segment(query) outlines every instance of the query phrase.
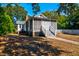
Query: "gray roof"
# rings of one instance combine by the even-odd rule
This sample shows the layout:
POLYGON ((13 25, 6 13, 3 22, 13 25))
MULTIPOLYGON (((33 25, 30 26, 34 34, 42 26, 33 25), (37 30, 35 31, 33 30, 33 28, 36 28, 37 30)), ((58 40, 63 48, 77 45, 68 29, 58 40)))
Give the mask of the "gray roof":
POLYGON ((25 24, 27 22, 23 21, 16 21, 16 24, 25 24))
POLYGON ((46 17, 34 17, 34 20, 39 20, 50 21, 56 22, 56 19, 49 19, 46 17))
POLYGON ((38 15, 40 16, 34 16, 34 18, 46 19, 49 19, 47 17, 43 15, 38 15))

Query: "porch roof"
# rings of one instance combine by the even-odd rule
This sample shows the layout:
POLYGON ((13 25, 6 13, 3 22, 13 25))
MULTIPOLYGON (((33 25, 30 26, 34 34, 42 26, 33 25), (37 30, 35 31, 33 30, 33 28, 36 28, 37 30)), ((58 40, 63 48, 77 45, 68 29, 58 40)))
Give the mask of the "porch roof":
POLYGON ((16 21, 16 24, 25 24, 27 22, 25 21, 16 21))

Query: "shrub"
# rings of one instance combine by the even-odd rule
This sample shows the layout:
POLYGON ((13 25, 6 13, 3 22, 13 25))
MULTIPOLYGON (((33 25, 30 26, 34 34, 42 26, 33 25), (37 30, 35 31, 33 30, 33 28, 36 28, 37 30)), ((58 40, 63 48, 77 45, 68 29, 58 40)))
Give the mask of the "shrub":
POLYGON ((0 35, 5 35, 5 34, 13 32, 15 30, 13 22, 9 15, 7 15, 6 13, 0 16, 0 35))

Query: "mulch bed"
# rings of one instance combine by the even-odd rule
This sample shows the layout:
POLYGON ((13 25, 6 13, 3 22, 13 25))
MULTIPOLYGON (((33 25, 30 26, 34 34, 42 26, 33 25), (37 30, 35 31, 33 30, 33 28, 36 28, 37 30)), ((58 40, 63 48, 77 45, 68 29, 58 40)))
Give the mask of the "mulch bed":
POLYGON ((47 38, 42 37, 44 38, 40 37, 33 37, 35 38, 31 37, 22 37, 10 36, 6 36, 8 37, 7 40, 4 36, 2 40, 1 38, 3 37, 0 37, 0 55, 6 56, 4 55, 9 56, 58 56, 65 55, 70 56, 68 55, 75 56, 75 55, 79 56, 79 46, 74 45, 67 43, 52 39, 47 40, 47 38))

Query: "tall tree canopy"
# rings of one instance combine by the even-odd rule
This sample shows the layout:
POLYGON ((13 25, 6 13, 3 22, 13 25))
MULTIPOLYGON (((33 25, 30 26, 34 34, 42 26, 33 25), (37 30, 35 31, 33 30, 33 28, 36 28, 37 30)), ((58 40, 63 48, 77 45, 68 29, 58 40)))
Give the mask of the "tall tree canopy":
MULTIPOLYGON (((58 13, 62 15, 62 13, 64 13, 64 16, 68 17, 63 20, 67 20, 63 23, 65 23, 65 27, 68 29, 79 29, 79 5, 76 3, 60 3, 60 6, 57 11, 58 11, 58 13), (66 23, 67 23, 67 24, 66 25, 66 23)), ((61 20, 60 18, 59 20, 61 20)), ((62 25, 63 25, 63 24, 62 23, 62 25)), ((60 27, 61 27, 61 26, 60 25, 60 27)))
POLYGON ((55 11, 48 11, 41 13, 46 16, 48 18, 52 20, 53 19, 57 19, 58 17, 58 13, 55 11))
POLYGON ((40 7, 38 3, 32 3, 32 9, 35 16, 40 10, 40 7))
POLYGON ((14 16, 16 19, 17 20, 25 20, 27 13, 26 9, 25 11, 23 7, 18 4, 12 4, 14 3, 9 4, 11 3, 7 4, 8 3, 4 4, 0 4, 0 35, 2 35, 13 32, 15 31, 15 27, 13 22, 14 20, 14 16))
POLYGON ((5 9, 2 7, 0 7, 0 35, 2 35, 13 32, 15 30, 13 22, 10 16, 6 14, 8 13, 5 12, 5 9))
POLYGON ((14 17, 18 20, 25 20, 27 13, 27 12, 23 7, 18 4, 14 3, 15 4, 10 3, 8 5, 7 3, 6 11, 8 15, 9 13, 10 17, 11 15, 13 19, 14 17))
POLYGON ((78 6, 79 8, 78 4, 74 3, 61 3, 58 5, 60 5, 58 9, 58 13, 65 13, 67 15, 71 15, 75 13, 75 11, 79 10, 78 6))

